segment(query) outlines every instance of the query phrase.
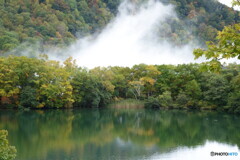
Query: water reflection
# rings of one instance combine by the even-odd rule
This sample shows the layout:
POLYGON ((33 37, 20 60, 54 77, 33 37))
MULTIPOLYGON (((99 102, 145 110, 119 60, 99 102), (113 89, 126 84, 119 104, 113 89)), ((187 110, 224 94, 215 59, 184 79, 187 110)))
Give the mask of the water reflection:
POLYGON ((216 156, 211 156, 210 152, 218 152, 216 153, 225 152, 239 152, 239 150, 237 146, 235 145, 229 145, 216 142, 211 142, 207 141, 204 145, 193 147, 182 147, 175 150, 171 152, 160 154, 155 154, 150 157, 146 158, 148 159, 157 160, 163 159, 170 160, 206 160, 211 159, 211 160, 215 159, 220 160, 225 160, 228 158, 229 160, 231 159, 236 160, 237 157, 238 159, 238 156, 227 156, 229 157, 224 156, 220 156, 214 155, 216 156))
POLYGON ((223 152, 226 149, 237 151, 240 145, 240 127, 239 123, 240 117, 235 115, 231 115, 214 112, 202 112, 170 111, 148 110, 141 109, 135 110, 88 109, 79 109, 77 110, 57 110, 35 111, 25 111, 1 110, 0 115, 0 129, 7 129, 9 132, 9 142, 16 147, 18 151, 17 159, 22 160, 51 160, 55 159, 62 160, 109 160, 123 160, 127 159, 131 160, 148 159, 176 159, 182 155, 189 153, 190 159, 205 149, 207 152, 207 156, 211 160, 210 153, 213 149, 224 144, 223 152))

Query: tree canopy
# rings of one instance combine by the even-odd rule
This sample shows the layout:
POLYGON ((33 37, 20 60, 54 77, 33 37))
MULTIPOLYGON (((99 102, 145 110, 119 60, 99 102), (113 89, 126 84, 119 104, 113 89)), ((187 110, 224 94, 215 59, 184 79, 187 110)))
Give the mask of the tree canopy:
POLYGON ((239 112, 239 83, 240 67, 236 64, 231 64, 225 67, 219 74, 208 72, 201 72, 202 64, 197 64, 179 65, 175 66, 171 65, 149 65, 143 64, 135 65, 131 68, 127 67, 97 67, 90 70, 76 66, 75 62, 70 56, 62 65, 57 61, 23 57, 10 56, 0 58, 0 101, 1 107, 36 108, 58 108, 81 107, 104 107, 113 102, 124 99, 134 99, 146 102, 146 107, 175 108, 216 109, 234 112, 239 112))
MULTIPOLYGON (((215 42, 211 41, 206 42, 207 46, 207 49, 195 49, 194 52, 195 58, 197 59, 202 56, 203 56, 208 60, 210 60, 205 64, 208 64, 208 69, 214 71, 218 70, 222 67, 221 66, 220 60, 234 58, 240 60, 240 23, 236 24, 225 26, 223 30, 218 32, 215 42)), ((233 6, 239 6, 240 2, 236 0, 233 1, 233 6)))

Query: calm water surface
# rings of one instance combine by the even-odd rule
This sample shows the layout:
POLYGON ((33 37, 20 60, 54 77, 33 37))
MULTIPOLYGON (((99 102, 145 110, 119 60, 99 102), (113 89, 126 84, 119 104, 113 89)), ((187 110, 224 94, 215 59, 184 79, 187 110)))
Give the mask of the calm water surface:
POLYGON ((7 129, 9 133, 8 137, 10 144, 16 146, 17 150, 17 160, 156 160, 160 159, 167 160, 176 160, 180 159, 187 160, 214 160, 218 159, 233 160, 240 160, 240 116, 225 114, 214 112, 200 112, 149 110, 140 109, 136 110, 90 109, 76 109, 74 110, 55 110, 33 111, 0 110, 0 129, 7 129), (238 152, 239 156, 223 157, 218 156, 210 157, 210 151, 221 152, 238 152))

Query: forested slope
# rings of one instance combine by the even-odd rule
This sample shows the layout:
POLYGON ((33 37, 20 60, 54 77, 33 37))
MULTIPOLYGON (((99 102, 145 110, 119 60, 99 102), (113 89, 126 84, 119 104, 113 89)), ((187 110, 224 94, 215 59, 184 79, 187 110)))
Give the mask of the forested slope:
MULTIPOLYGON (((0 0, 0 55, 18 46, 23 42, 32 44, 37 43, 44 47, 49 46, 65 46, 73 42, 77 37, 99 32, 117 13, 117 9, 121 1, 119 0, 0 0)), ((197 38, 201 40, 204 45, 204 40, 214 40, 217 30, 221 30, 226 25, 238 23, 240 20, 239 12, 225 6, 214 0, 159 0, 165 4, 174 4, 180 20, 169 20, 169 24, 164 27, 168 28, 167 37, 177 45, 181 45, 187 43, 191 40, 197 38), (186 36, 188 30, 191 30, 191 35, 186 36), (183 39, 180 37, 186 37, 183 39)), ((138 3, 136 0, 134 3, 138 3)))

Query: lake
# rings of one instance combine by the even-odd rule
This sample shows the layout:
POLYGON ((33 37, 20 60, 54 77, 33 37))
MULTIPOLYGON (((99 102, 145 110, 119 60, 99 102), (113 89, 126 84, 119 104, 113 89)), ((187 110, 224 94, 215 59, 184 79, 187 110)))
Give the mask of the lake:
POLYGON ((236 115, 214 112, 163 110, 131 109, 126 110, 122 109, 74 109, 72 110, 38 110, 28 111, 6 110, 0 110, 0 129, 7 129, 9 133, 8 137, 10 144, 17 148, 17 160, 159 160, 157 159, 166 160, 202 160, 227 159, 240 160, 240 116, 236 115), (211 152, 232 152, 239 154, 231 156, 210 155, 211 152))

